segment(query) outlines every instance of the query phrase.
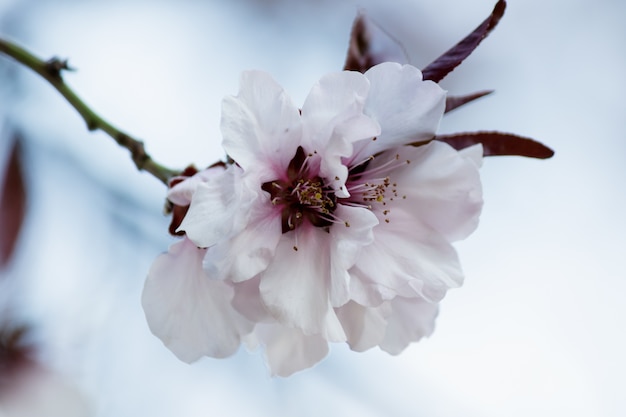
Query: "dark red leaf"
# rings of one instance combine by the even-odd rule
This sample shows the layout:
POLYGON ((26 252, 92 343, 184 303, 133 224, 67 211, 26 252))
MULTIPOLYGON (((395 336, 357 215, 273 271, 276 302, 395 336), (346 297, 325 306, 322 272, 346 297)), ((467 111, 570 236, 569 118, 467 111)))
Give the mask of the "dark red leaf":
POLYGON ((477 99, 493 93, 493 90, 484 90, 486 91, 481 91, 467 95, 463 96, 447 96, 446 101, 445 113, 449 112, 461 106, 477 99))
POLYGON ((7 163, 3 181, 0 187, 0 267, 6 266, 11 258, 24 220, 26 207, 26 193, 21 162, 21 154, 18 135, 16 135, 7 163))
POLYGON ((355 19, 351 32, 346 62, 344 66, 344 70, 354 70, 363 73, 373 66, 383 62, 390 62, 407 63, 407 54, 401 44, 382 28, 370 19, 364 13, 360 13, 355 19))
POLYGON ((0 321, 0 397, 15 384, 16 374, 25 370, 33 364, 33 357, 36 352, 35 346, 29 340, 31 329, 25 326, 17 326, 6 317, 6 311, 1 311, 5 316, 0 321))
POLYGON ((361 13, 355 19, 352 27, 344 70, 349 70, 358 71, 362 73, 374 65, 370 61, 371 57, 368 56, 368 53, 370 41, 370 36, 366 29, 364 17, 361 13))
POLYGON ((182 231, 177 231, 187 213, 190 206, 181 206, 173 204, 168 201, 168 208, 172 215, 172 219, 168 229, 170 234, 174 236, 184 236, 186 232, 182 231))
POLYGON ((554 151, 542 144, 532 139, 508 133, 480 131, 482 132, 469 132, 450 135, 444 135, 436 136, 434 139, 447 143, 457 150, 463 149, 475 144, 482 143, 484 151, 484 156, 503 156, 508 155, 529 157, 541 159, 546 159, 554 156, 554 151))
POLYGON ((476 29, 460 42, 430 64, 422 71, 424 80, 431 80, 437 82, 441 81, 445 76, 456 68, 461 62, 467 58, 482 41, 495 27, 503 15, 506 7, 506 2, 503 0, 499 0, 495 6, 491 15, 480 25, 476 29))

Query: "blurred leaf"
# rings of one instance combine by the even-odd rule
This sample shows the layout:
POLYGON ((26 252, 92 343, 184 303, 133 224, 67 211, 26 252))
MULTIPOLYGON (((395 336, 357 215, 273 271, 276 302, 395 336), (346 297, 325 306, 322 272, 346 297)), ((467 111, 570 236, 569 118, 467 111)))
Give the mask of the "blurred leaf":
POLYGON ((366 29, 363 15, 359 14, 355 19, 352 27, 344 70, 351 70, 358 71, 362 73, 375 64, 371 62, 371 58, 368 54, 370 41, 369 34, 366 29))
POLYGON ((7 163, 4 180, 0 188, 0 267, 5 267, 12 257, 25 215, 26 203, 26 193, 21 160, 20 136, 16 134, 14 138, 13 143, 7 163))
POLYGON ((363 73, 373 66, 383 62, 397 62, 403 64, 408 61, 406 52, 400 43, 387 32, 374 22, 367 17, 365 13, 360 13, 355 19, 352 28, 344 70, 353 70, 363 73))
POLYGON ((554 151, 542 144, 532 139, 508 133, 494 132, 486 132, 470 132, 451 135, 444 135, 436 136, 435 140, 441 141, 447 143, 457 150, 460 150, 479 143, 483 145, 484 152, 484 156, 521 156, 542 159, 546 159, 554 156, 554 151))
POLYGON ((441 81, 445 76, 456 68, 461 62, 467 58, 482 41, 495 27, 503 15, 507 4, 504 0, 500 0, 496 4, 492 13, 486 20, 464 39, 422 70, 424 80, 431 80, 437 82, 441 81))
POLYGON ((493 93, 493 90, 484 90, 486 91, 481 91, 467 95, 463 96, 447 96, 446 100, 445 113, 449 112, 463 105, 480 98, 493 93))
POLYGON ((1 311, 5 316, 0 322, 0 395, 5 390, 11 387, 15 383, 14 373, 32 363, 31 359, 35 352, 35 347, 28 341, 31 330, 28 326, 20 326, 13 324, 6 316, 7 311, 1 311))

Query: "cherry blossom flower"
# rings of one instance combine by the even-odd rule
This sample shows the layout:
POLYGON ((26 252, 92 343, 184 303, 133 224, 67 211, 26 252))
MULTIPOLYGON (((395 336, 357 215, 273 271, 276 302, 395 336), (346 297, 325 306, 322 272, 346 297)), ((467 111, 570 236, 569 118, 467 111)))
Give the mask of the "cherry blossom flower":
POLYGON ((458 257, 450 242, 465 238, 476 228, 483 201, 478 170, 483 156, 480 144, 460 151, 433 139, 444 111, 446 94, 434 81, 423 81, 421 71, 409 65, 382 63, 364 73, 345 71, 325 75, 312 89, 301 108, 293 104, 285 92, 267 73, 252 71, 242 74, 239 95, 225 98, 222 107, 223 147, 235 163, 198 174, 172 187, 168 197, 175 205, 190 206, 179 228, 186 236, 152 264, 142 299, 150 328, 180 359, 190 362, 202 356, 222 357, 233 353, 243 340, 252 348, 262 345, 272 373, 284 376, 313 365, 328 353, 328 342, 347 342, 355 352, 378 346, 393 355, 432 332, 439 302, 448 290, 463 283, 458 257))

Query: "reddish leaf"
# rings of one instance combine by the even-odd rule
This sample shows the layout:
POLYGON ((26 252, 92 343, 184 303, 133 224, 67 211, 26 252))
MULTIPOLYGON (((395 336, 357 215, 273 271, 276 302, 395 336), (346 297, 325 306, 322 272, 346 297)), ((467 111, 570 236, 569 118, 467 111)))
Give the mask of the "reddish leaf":
POLYGON ((363 15, 361 14, 356 17, 352 27, 346 60, 344 67, 344 70, 350 70, 364 72, 373 65, 370 61, 368 54, 370 39, 369 33, 367 32, 363 15))
POLYGON ((482 41, 495 27, 503 15, 506 7, 506 2, 503 0, 499 0, 495 6, 491 15, 469 35, 430 64, 422 71, 424 80, 430 80, 438 82, 457 67, 461 62, 467 58, 482 41))
POLYGON ((0 320, 0 397, 15 384, 15 378, 17 373, 25 370, 34 363, 32 358, 36 352, 35 347, 28 339, 31 329, 25 326, 17 326, 13 323, 6 316, 6 311, 2 311, 5 317, 0 320))
POLYGON ((463 96, 447 96, 446 101, 445 113, 449 112, 461 106, 477 99, 493 93, 493 90, 484 90, 486 91, 481 91, 467 95, 463 96))
POLYGON ((24 218, 26 206, 26 193, 21 163, 20 159, 21 155, 19 143, 19 137, 16 135, 7 163, 4 180, 0 188, 0 268, 7 265, 14 251, 15 247, 24 218))
POLYGON ((554 151, 542 144, 532 139, 523 137, 508 133, 494 132, 470 132, 451 135, 444 135, 436 136, 434 139, 447 143, 457 150, 463 149, 475 144, 482 143, 484 151, 484 156, 506 156, 504 155, 531 157, 541 159, 546 159, 554 156, 554 151))
POLYGON ((354 70, 363 73, 373 66, 383 62, 390 62, 407 63, 407 56, 406 52, 400 43, 374 22, 367 17, 364 13, 360 13, 355 19, 352 28, 344 70, 354 70))

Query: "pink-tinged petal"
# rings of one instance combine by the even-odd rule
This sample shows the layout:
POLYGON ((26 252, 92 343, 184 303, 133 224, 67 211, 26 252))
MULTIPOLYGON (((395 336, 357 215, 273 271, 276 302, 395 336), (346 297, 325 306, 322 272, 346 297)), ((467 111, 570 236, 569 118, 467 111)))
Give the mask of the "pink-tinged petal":
POLYGON ((327 340, 319 335, 305 335, 298 329, 290 328, 276 324, 266 325, 262 324, 257 326, 255 332, 261 344, 265 345, 265 356, 272 375, 277 375, 283 377, 289 376, 296 372, 312 367, 320 361, 327 355, 329 350, 327 340))
MULTIPOLYGON (((318 146, 322 148, 326 145, 335 126, 340 122, 362 113, 363 106, 369 90, 369 81, 361 74, 357 72, 345 71, 328 74, 321 78, 309 93, 302 108, 302 116, 306 141, 315 140, 311 143, 303 142, 302 146, 318 146)), ((314 149, 306 149, 311 151, 314 149)))
POLYGON ((378 223, 378 219, 371 211, 361 207, 355 207, 345 206, 340 204, 333 214, 339 219, 346 222, 349 226, 339 223, 329 229, 331 243, 330 258, 330 282, 329 293, 332 306, 338 307, 348 302, 350 295, 350 276, 348 271, 355 263, 362 247, 370 244, 374 240, 373 229, 378 223))
POLYGON ((463 276, 456 251, 439 233, 420 223, 409 215, 400 210, 392 209, 389 215, 389 223, 382 221, 374 230, 374 242, 363 248, 355 265, 350 269, 352 298, 359 303, 368 306, 376 306, 399 295, 408 297, 419 296, 432 301, 439 301, 450 288, 458 287, 463 282, 463 276))
MULTIPOLYGON (((221 126, 224 150, 245 170, 253 169, 262 171, 266 175, 271 176, 273 169, 279 167, 286 167, 298 147, 301 135, 301 124, 299 110, 292 102, 282 87, 267 74, 259 71, 249 71, 243 73, 240 80, 240 88, 238 96, 223 99, 221 126)), ((262 182, 274 179, 272 178, 261 178, 262 182)))
POLYGON ((315 152, 321 156, 320 176, 331 180, 331 185, 335 188, 339 197, 348 197, 347 192, 343 186, 347 178, 348 170, 342 162, 342 158, 348 158, 352 153, 352 147, 351 143, 366 138, 371 138, 380 133, 380 127, 372 119, 362 114, 363 107, 369 88, 369 81, 361 73, 344 71, 326 75, 312 88, 302 108, 303 130, 302 146, 309 152, 315 152))
POLYGON ((345 341, 345 335, 329 301, 329 289, 330 247, 329 234, 322 229, 306 225, 283 235, 276 249, 274 260, 261 275, 260 292, 266 307, 280 324, 300 329, 305 335, 320 334, 330 341, 345 341))
MULTIPOLYGON (((402 198, 397 198, 392 202, 391 217, 395 207, 402 209, 440 233, 450 242, 465 238, 476 229, 483 204, 481 182, 477 165, 480 161, 480 147, 470 148, 464 153, 460 153, 445 143, 435 141, 419 147, 402 147, 390 150, 389 154, 398 154, 401 161, 409 160, 411 164, 405 164, 393 172, 390 176, 397 185, 397 189, 402 198)), ((373 169, 377 164, 371 164, 373 169)), ((379 159, 384 160, 383 155, 379 159)))
POLYGON ((178 230, 184 230, 188 238, 192 240, 198 247, 209 247, 230 236, 233 232, 241 229, 245 224, 245 215, 254 196, 243 187, 241 181, 241 168, 231 165, 222 175, 207 183, 199 183, 193 196, 190 207, 178 230))
POLYGON ((213 280, 206 276, 201 265, 205 250, 198 249, 188 238, 172 245, 168 253, 160 255, 153 264, 146 280, 142 296, 142 303, 148 324, 153 334, 161 339, 166 346, 182 361, 192 362, 204 355, 218 358, 230 356, 238 349, 242 336, 252 330, 253 324, 238 313, 230 304, 233 294, 232 287, 221 281, 213 280))
POLYGON ((387 149, 417 141, 430 139, 434 136, 444 112, 446 93, 439 85, 431 81, 423 81, 421 72, 413 66, 387 62, 374 66, 365 73, 371 84, 370 90, 363 112, 378 122, 382 130, 380 135, 376 141, 366 141, 355 156, 357 160, 375 154, 387 149))
POLYGON ((476 144, 463 149, 458 151, 461 156, 471 162, 478 168, 482 167, 483 159, 483 148, 482 144, 476 144))
POLYGON ((391 301, 392 310, 391 314, 387 317, 387 327, 384 339, 380 344, 381 349, 393 355, 401 353, 410 343, 418 341, 424 337, 430 336, 434 330, 435 320, 438 313, 438 304, 429 302, 419 298, 408 298, 398 297, 391 301))
POLYGON ((219 165, 218 166, 212 167, 199 172, 172 187, 167 194, 167 198, 173 203, 180 206, 187 206, 191 203, 192 197, 200 183, 206 183, 219 178, 224 173, 225 169, 223 166, 219 165))
POLYGON ((249 209, 247 226, 237 233, 232 238, 223 240, 210 248, 205 257, 203 263, 204 268, 210 276, 219 279, 227 279, 233 282, 240 282, 250 279, 266 269, 268 265, 274 257, 275 250, 281 236, 281 212, 276 210, 266 195, 261 195, 249 209))
POLYGON ((391 312, 391 307, 389 302, 385 302, 378 307, 365 307, 353 301, 351 301, 341 307, 336 309, 336 313, 347 335, 347 342, 352 350, 362 352, 380 344, 385 336, 387 324, 386 318, 391 312))
POLYGON ((238 312, 248 319, 257 323, 261 322, 270 323, 276 323, 265 307, 261 298, 259 287, 260 283, 260 277, 257 276, 251 279, 233 284, 234 294, 232 305, 238 312))
POLYGON ((322 157, 320 168, 320 176, 327 179, 328 183, 335 191, 336 196, 340 198, 346 198, 351 196, 345 186, 348 175, 348 169, 344 161, 353 154, 353 148, 352 143, 365 138, 372 138, 376 136, 380 133, 380 126, 371 118, 362 114, 358 114, 341 123, 337 124, 333 131, 329 141, 322 151, 317 151, 322 157))

